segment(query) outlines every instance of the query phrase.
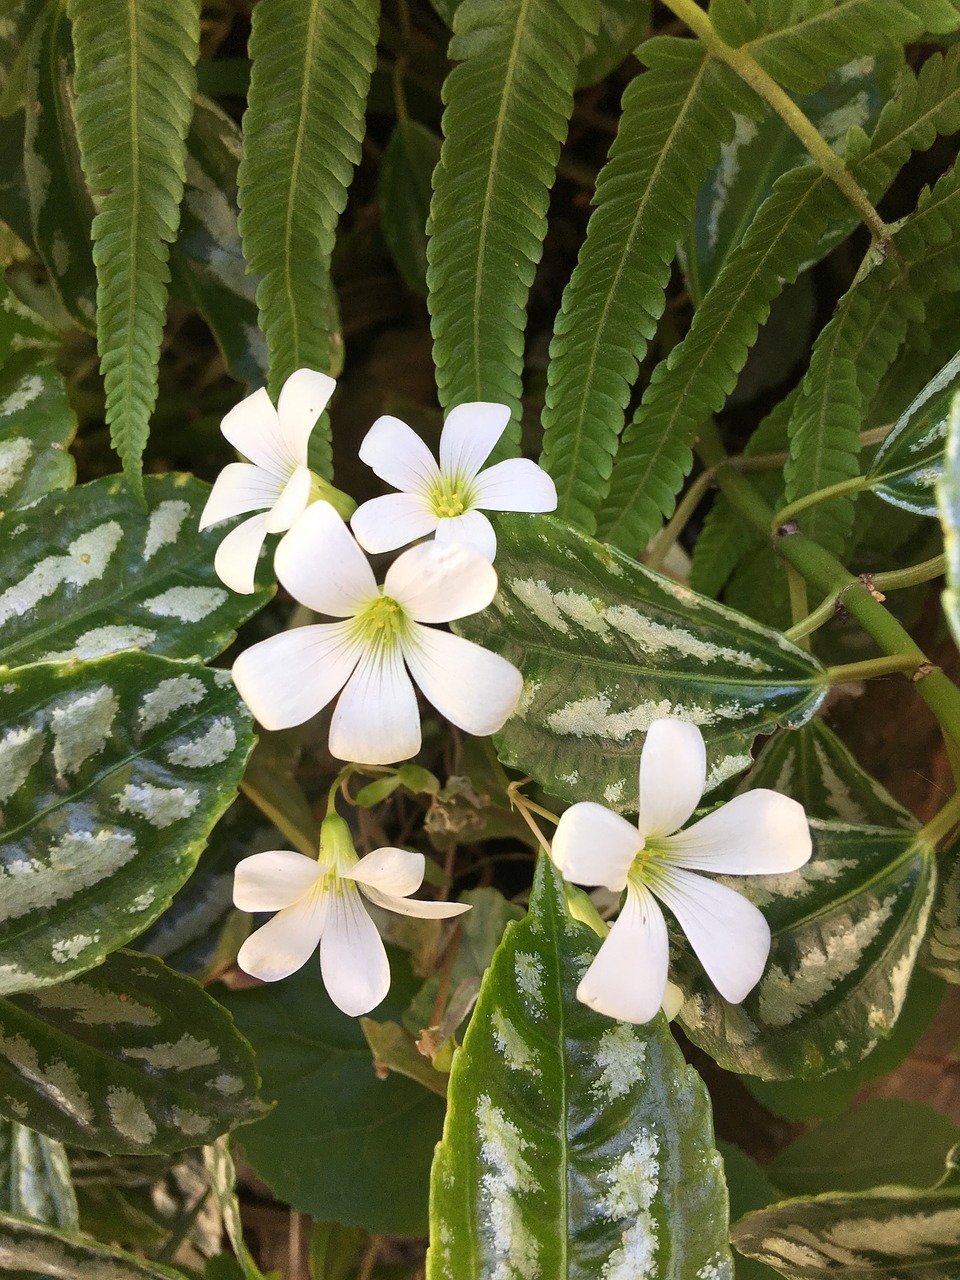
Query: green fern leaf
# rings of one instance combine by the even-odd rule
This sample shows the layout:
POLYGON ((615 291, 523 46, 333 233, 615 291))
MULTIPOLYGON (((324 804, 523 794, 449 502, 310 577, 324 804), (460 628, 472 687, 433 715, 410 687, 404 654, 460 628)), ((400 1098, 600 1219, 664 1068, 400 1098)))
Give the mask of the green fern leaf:
POLYGON ((633 80, 626 91, 618 134, 598 181, 593 212, 577 267, 565 292, 550 351, 545 409, 542 465, 552 474, 558 489, 558 514, 594 533, 598 507, 605 496, 630 391, 664 306, 664 293, 678 241, 685 235, 701 183, 734 131, 734 109, 743 109, 743 93, 729 69, 713 60, 696 41, 669 38, 650 41, 637 53, 651 69, 633 80))
MULTIPOLYGON (((261 327, 267 337, 271 391, 275 396, 290 373, 303 366, 331 373, 336 365, 329 309, 329 268, 337 221, 345 206, 352 173, 360 156, 366 98, 376 57, 379 0, 262 0, 254 7, 250 47, 252 67, 248 106, 243 123, 243 153, 238 176, 241 236, 250 271, 262 276, 257 291, 261 327)), ((329 439, 317 462, 330 475, 329 439)))
POLYGON ((82 166, 98 209, 92 228, 97 279, 97 338, 106 393, 106 418, 129 485, 142 498, 142 457, 157 392, 157 371, 167 299, 169 244, 176 238, 185 173, 186 139, 192 113, 199 39, 199 5, 197 0, 71 0, 69 10, 73 25, 77 130, 82 166))
POLYGON ((598 15, 596 0, 510 0, 492 5, 486 0, 464 0, 456 10, 450 56, 462 62, 445 81, 442 158, 434 176, 427 277, 439 397, 445 409, 472 400, 496 401, 510 406, 513 420, 496 456, 518 451, 526 300, 542 250, 549 193, 572 105, 578 63, 583 52, 585 33, 598 15))

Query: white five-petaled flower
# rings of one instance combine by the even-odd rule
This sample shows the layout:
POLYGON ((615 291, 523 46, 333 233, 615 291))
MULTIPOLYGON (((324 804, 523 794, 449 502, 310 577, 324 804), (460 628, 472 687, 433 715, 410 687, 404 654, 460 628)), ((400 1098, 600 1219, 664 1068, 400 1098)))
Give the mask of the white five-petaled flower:
POLYGON ((448 415, 441 434, 438 465, 426 445, 410 427, 395 417, 383 416, 376 420, 361 444, 359 456, 381 478, 401 491, 364 502, 353 515, 351 524, 358 541, 370 553, 393 550, 434 532, 438 541, 469 543, 492 561, 496 553, 496 533, 482 510, 545 512, 557 508, 557 493, 551 477, 529 459, 507 459, 481 472, 481 468, 505 430, 510 417, 509 407, 494 403, 472 402, 455 407, 448 415))
POLYGON ((627 892, 621 912, 577 989, 578 999, 601 1013, 625 1021, 644 1024, 661 1008, 667 979, 669 945, 665 921, 655 897, 665 904, 676 918, 712 982, 726 1000, 738 1004, 760 980, 769 953, 771 934, 765 918, 751 902, 730 888, 692 872, 706 871, 724 874, 772 874, 794 871, 808 861, 813 847, 803 806, 790 798, 766 789, 755 789, 737 797, 683 831, 678 829, 692 816, 705 787, 706 755, 702 735, 697 727, 681 720, 663 719, 651 723, 640 757, 638 826, 594 802, 576 803, 561 816, 552 846, 553 859, 565 878, 573 882, 627 892))
POLYGON ((425 856, 397 848, 381 848, 358 860, 347 824, 336 814, 324 820, 321 833, 319 861, 291 851, 267 851, 243 859, 235 868, 234 901, 238 908, 251 912, 276 911, 275 917, 251 934, 239 951, 238 962, 244 971, 267 982, 283 979, 304 965, 320 942, 320 965, 324 984, 333 1002, 348 1016, 362 1016, 377 1006, 387 994, 390 983, 389 963, 380 934, 365 908, 360 893, 379 906, 404 915, 431 918, 455 917, 470 908, 464 904, 419 901, 408 898, 422 885, 425 856))
POLYGON ((233 676, 240 693, 261 724, 268 729, 288 728, 310 718, 342 691, 330 725, 329 750, 340 759, 375 764, 393 763, 414 756, 421 746, 420 719, 413 679, 438 712, 468 733, 485 736, 501 728, 513 710, 521 692, 522 676, 509 661, 467 640, 429 625, 461 619, 488 606, 497 591, 497 576, 490 562, 473 548, 460 544, 425 543, 405 551, 390 567, 380 588, 367 559, 332 506, 321 500, 311 505, 280 543, 274 560, 278 579, 297 601, 338 621, 300 627, 272 637, 245 650, 233 665, 233 676))
POLYGON ((300 368, 285 381, 275 409, 265 388, 261 388, 232 408, 222 420, 221 430, 226 439, 251 462, 228 464, 217 478, 200 519, 200 529, 246 512, 263 512, 241 523, 222 540, 215 556, 215 569, 222 581, 234 591, 246 594, 253 592, 257 559, 267 534, 287 531, 309 504, 316 479, 307 465, 309 435, 334 391, 335 381, 323 373, 300 368))

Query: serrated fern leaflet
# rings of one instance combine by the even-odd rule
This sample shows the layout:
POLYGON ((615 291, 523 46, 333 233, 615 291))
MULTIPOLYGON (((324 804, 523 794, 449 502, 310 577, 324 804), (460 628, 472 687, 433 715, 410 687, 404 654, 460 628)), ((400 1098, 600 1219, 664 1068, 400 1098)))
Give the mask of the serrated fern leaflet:
POLYGON ((69 12, 73 23, 77 128, 83 168, 98 207, 92 230, 97 278, 97 337, 106 392, 106 417, 129 484, 141 494, 142 457, 157 392, 157 371, 167 299, 169 244, 176 238, 185 173, 186 137, 192 113, 199 39, 199 6, 196 0, 71 0, 69 12))
POLYGON ((485 0, 463 0, 456 12, 450 57, 463 60, 445 81, 444 144, 434 181, 427 277, 439 397, 445 409, 472 400, 496 401, 511 406, 512 423, 495 456, 518 451, 526 302, 544 240, 549 191, 571 110, 577 66, 582 53, 585 27, 596 14, 596 0, 518 0, 493 7, 485 0))
MULTIPOLYGON (((261 0, 254 9, 250 47, 252 70, 239 177, 240 229, 249 269, 262 277, 257 293, 261 325, 268 343, 271 392, 275 395, 290 373, 303 366, 331 373, 334 362, 332 343, 341 339, 331 333, 329 268, 338 218, 345 207, 352 172, 360 157, 366 99, 376 55, 379 0, 261 0)), ((330 475, 329 438, 320 462, 330 475)))

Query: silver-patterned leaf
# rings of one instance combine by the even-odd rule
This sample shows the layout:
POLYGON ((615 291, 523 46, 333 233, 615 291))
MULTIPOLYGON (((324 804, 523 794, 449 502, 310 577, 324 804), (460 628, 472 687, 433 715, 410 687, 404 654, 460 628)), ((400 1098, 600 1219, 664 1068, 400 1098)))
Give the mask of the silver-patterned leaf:
POLYGON ((0 512, 11 512, 28 506, 52 491, 69 488, 75 482, 75 463, 68 450, 76 431, 76 417, 68 400, 63 379, 51 360, 30 352, 10 354, 0 369, 0 512))
MULTIPOLYGON (((49 361, 61 345, 61 338, 57 330, 23 303, 10 289, 4 280, 0 279, 0 363, 4 363, 11 354, 24 351, 33 351, 38 357, 45 356, 49 361)), ((29 235, 28 229, 24 227, 24 233, 29 235)))
POLYGON ((937 498, 944 539, 947 587, 942 596, 944 611, 956 643, 960 647, 960 396, 956 396, 951 406, 947 437, 946 465, 937 490, 937 498))
POLYGON ((130 651, 87 662, 45 663, 18 668, 0 675, 6 721, 0 746, 0 995, 59 983, 94 966, 154 921, 191 873, 212 827, 235 795, 253 741, 249 716, 226 672, 130 651))
POLYGON ((148 1262, 121 1251, 97 1244, 87 1239, 0 1214, 0 1272, 22 1278, 32 1273, 48 1280, 183 1280, 183 1273, 157 1263, 148 1262))
POLYGON ((224 1136, 204 1148, 203 1155, 211 1190, 219 1207, 224 1226, 243 1274, 245 1280, 263 1280, 263 1276, 244 1240, 241 1212, 236 1189, 237 1176, 228 1138, 224 1136))
POLYGON ((265 1110, 257 1098, 259 1083, 251 1047, 236 1029, 231 1016, 194 981, 172 971, 156 958, 122 950, 78 980, 0 1000, 0 1111, 60 1141, 113 1154, 144 1154, 176 1151, 210 1142, 233 1126, 259 1118, 265 1110))
POLYGON ((78 1209, 67 1154, 61 1143, 35 1131, 15 1120, 0 1118, 0 1211, 16 1217, 50 1224, 68 1232, 79 1231, 78 1209))
POLYGON ((58 494, 52 494, 25 511, 0 515, 4 555, 0 568, 0 664, 15 665, 43 660, 88 659, 129 647, 174 657, 214 657, 230 643, 237 627, 270 599, 271 589, 262 588, 250 595, 233 594, 219 580, 213 568, 215 551, 226 530, 222 526, 200 533, 196 527, 210 488, 188 475, 173 473, 144 479, 147 510, 142 510, 120 477, 106 477, 58 494))
POLYGON ((780 724, 798 726, 814 714, 826 692, 821 664, 776 632, 657 573, 550 516, 507 515, 497 520, 499 592, 490 608, 455 625, 458 632, 505 656, 523 671, 524 687, 517 710, 496 739, 503 760, 532 775, 552 793, 569 800, 595 800, 622 812, 637 809, 639 756, 648 726, 657 718, 674 715, 700 725, 708 748, 708 789, 750 767, 752 739, 780 724))
POLYGON ((925 967, 952 984, 960 984, 960 843, 955 843, 938 857, 940 878, 933 908, 931 923, 922 958, 925 967))
POLYGON ((680 951, 677 968, 688 995, 679 1017, 689 1037, 727 1069, 771 1079, 815 1076, 860 1062, 882 1038, 889 1036, 900 1014, 929 917, 936 884, 935 862, 928 850, 917 846, 911 833, 901 830, 811 820, 813 857, 800 871, 772 876, 730 877, 728 883, 762 909, 774 935, 769 961, 761 981, 739 1006, 727 1003, 715 991, 685 948, 680 951))

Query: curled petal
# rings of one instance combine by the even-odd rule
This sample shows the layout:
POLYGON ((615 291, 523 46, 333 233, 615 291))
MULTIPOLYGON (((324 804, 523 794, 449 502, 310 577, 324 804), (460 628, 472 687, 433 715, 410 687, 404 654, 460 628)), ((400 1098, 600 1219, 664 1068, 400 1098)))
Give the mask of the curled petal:
POLYGON ((758 788, 740 795, 683 831, 677 833, 662 843, 669 849, 669 863, 693 870, 737 874, 773 874, 794 871, 809 861, 812 850, 811 834, 803 806, 791 798, 767 789, 758 788))
POLYGON ((424 854, 392 847, 385 847, 373 851, 362 858, 347 872, 342 873, 344 878, 352 879, 365 888, 369 886, 388 894, 406 896, 415 892, 422 884, 425 866, 424 854))
POLYGON ((280 495, 282 486, 279 480, 261 468, 248 463, 232 463, 223 468, 213 486, 203 510, 198 527, 202 530, 223 520, 248 512, 266 510, 272 507, 280 495))
POLYGON ((330 894, 313 893, 305 896, 294 905, 280 911, 269 921, 250 935, 241 947, 237 958, 239 966, 247 973, 266 982, 273 982, 288 976, 303 966, 311 956, 326 926, 330 894))
POLYGON ((260 388, 231 409, 221 422, 221 432, 238 452, 255 464, 284 482, 300 462, 305 460, 292 455, 288 449, 281 430, 277 412, 265 388, 260 388))
POLYGON ((440 471, 430 451, 417 434, 401 420, 389 415, 384 415, 376 420, 361 443, 358 456, 383 480, 406 493, 428 494, 441 484, 440 471))
POLYGON ((387 764, 408 759, 416 754, 421 744, 420 718, 414 689, 397 648, 378 653, 367 650, 340 697, 331 724, 328 750, 337 758, 360 763, 387 764))
POLYGON ((317 501, 307 508, 279 544, 275 558, 275 569, 279 580, 295 599, 317 612, 340 618, 353 617, 364 605, 370 603, 378 594, 375 578, 366 557, 333 507, 325 501, 317 501))
POLYGON ((336 386, 335 380, 327 375, 307 368, 301 368, 292 373, 287 379, 279 394, 277 408, 279 427, 287 454, 299 464, 305 466, 308 459, 308 443, 311 432, 330 399, 336 386))
POLYGON ((442 623, 464 617, 483 609, 492 601, 497 589, 497 575, 489 561, 473 548, 458 544, 448 545, 435 541, 410 548, 397 558, 387 571, 383 588, 384 595, 393 598, 402 606, 409 617, 419 623, 442 623))
POLYGON ((498 731, 513 712, 522 690, 522 674, 504 658, 460 637, 412 623, 410 640, 404 642, 404 655, 414 679, 430 703, 447 719, 470 734, 485 736, 498 731))
POLYGON ((473 489, 474 505, 480 508, 501 511, 549 512, 556 509, 558 499, 554 482, 544 469, 530 460, 513 458, 503 461, 484 471, 476 477, 473 489))
POLYGON ((648 729, 641 753, 639 776, 639 830, 645 838, 666 836, 676 831, 689 819, 703 793, 706 775, 706 752, 702 734, 696 726, 680 719, 666 718, 654 721, 648 729))
POLYGON ((627 875, 635 858, 645 845, 636 827, 621 816, 596 803, 587 801, 574 804, 561 815, 552 843, 552 859, 566 880, 589 886, 602 886, 619 893, 627 886, 627 875))
POLYGON ((383 893, 367 885, 361 885, 361 890, 370 901, 385 909, 405 916, 436 919, 453 917, 461 914, 470 909, 470 904, 416 900, 411 898, 383 893))
POLYGON ((247 648, 235 661, 232 672, 234 681, 244 701, 264 728, 273 730, 291 727, 305 722, 325 706, 346 683, 363 654, 362 645, 352 636, 349 622, 300 627, 280 634, 247 648))
POLYGON ((242 522, 221 540, 214 558, 214 568, 221 580, 232 590, 241 594, 251 594, 255 588, 255 576, 260 553, 266 536, 266 515, 261 514, 242 522))
POLYGON ((268 533, 286 532, 306 509, 309 503, 312 481, 312 474, 306 466, 299 466, 294 471, 267 516, 266 527, 268 533))
POLYGON ((390 984, 390 971, 385 949, 376 927, 364 908, 358 892, 346 887, 331 896, 330 916, 321 940, 320 960, 322 977, 328 993, 334 1004, 350 1017, 362 1016, 376 1007, 386 997, 390 984))
POLYGON ((623 1021, 641 1024, 650 1021, 660 1010, 666 989, 669 949, 666 927, 662 913, 653 898, 642 886, 638 889, 630 887, 621 913, 577 989, 577 998, 598 1012, 623 1021))
POLYGON ((770 929, 762 913, 743 896, 724 885, 679 869, 661 871, 659 867, 656 882, 651 885, 657 896, 672 911, 707 974, 723 998, 732 1003, 740 1003, 760 979, 768 958, 771 940, 770 929))
POLYGON ((396 549, 427 535, 436 529, 440 520, 420 494, 396 493, 375 498, 361 504, 351 518, 350 524, 357 541, 367 552, 374 554, 396 549))
POLYGON ((324 874, 324 869, 316 860, 291 851, 279 850, 259 853, 246 857, 237 864, 234 874, 233 901, 239 909, 251 912, 276 911, 290 907, 309 891, 324 874))
POLYGON ((496 535, 490 520, 478 510, 467 510, 459 516, 441 518, 438 522, 436 533, 436 542, 449 543, 461 543, 474 549, 491 562, 495 559, 497 546, 496 535))
POLYGON ((447 415, 440 439, 440 468, 445 478, 472 479, 479 471, 501 437, 510 419, 509 406, 488 402, 471 402, 457 406, 447 415))

